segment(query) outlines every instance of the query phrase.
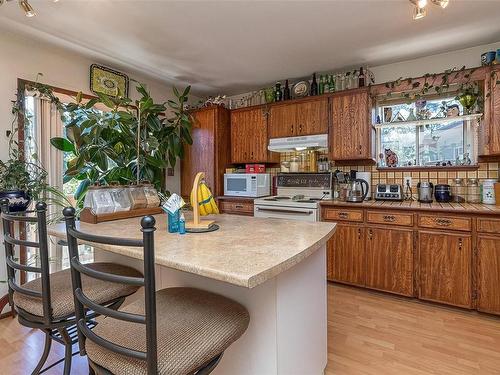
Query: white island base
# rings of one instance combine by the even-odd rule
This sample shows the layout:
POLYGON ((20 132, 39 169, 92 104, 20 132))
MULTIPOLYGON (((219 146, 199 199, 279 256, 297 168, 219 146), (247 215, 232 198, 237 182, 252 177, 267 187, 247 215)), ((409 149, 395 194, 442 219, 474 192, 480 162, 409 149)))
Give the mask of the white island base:
MULTIPOLYGON (((157 289, 175 286, 186 286, 199 288, 217 293, 238 301, 248 309, 250 316, 250 324, 245 334, 226 351, 219 365, 214 371, 213 375, 271 375, 275 374, 286 375, 316 375, 323 374, 327 363, 327 294, 326 271, 326 247, 323 245, 300 263, 275 277, 251 289, 242 287, 158 265, 156 269, 156 281, 157 289)), ((139 270, 143 269, 141 260, 95 248, 95 261, 111 261, 131 266, 139 270)))

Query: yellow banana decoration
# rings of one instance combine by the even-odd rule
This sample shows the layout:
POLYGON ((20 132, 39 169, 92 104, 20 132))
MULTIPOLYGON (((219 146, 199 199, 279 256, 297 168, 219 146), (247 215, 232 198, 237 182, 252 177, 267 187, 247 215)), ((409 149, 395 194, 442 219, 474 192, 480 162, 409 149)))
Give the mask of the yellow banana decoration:
POLYGON ((218 214, 219 211, 212 194, 205 183, 201 182, 198 188, 198 205, 200 209, 200 215, 205 216, 209 214, 218 214))

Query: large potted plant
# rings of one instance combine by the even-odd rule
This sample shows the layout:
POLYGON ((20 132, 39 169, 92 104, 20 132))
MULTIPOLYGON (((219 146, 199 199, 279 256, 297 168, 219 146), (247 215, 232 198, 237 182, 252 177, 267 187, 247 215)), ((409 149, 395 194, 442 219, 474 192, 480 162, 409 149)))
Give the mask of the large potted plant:
POLYGON ((165 192, 165 168, 175 166, 177 158, 183 156, 183 147, 185 143, 191 144, 191 117, 185 109, 190 87, 181 92, 174 88, 175 99, 159 104, 155 102, 144 85, 138 84, 136 88, 141 97, 134 102, 126 98, 115 98, 103 95, 84 103, 81 94, 77 95, 75 103, 64 104, 60 105, 66 128, 66 137, 51 138, 51 144, 59 150, 69 153, 67 160, 64 181, 78 181, 75 198, 80 201, 90 185, 95 183, 108 184, 112 183, 129 184, 136 181, 145 180, 152 182, 159 191, 165 192), (107 107, 111 111, 98 111, 94 106, 99 103, 107 107))

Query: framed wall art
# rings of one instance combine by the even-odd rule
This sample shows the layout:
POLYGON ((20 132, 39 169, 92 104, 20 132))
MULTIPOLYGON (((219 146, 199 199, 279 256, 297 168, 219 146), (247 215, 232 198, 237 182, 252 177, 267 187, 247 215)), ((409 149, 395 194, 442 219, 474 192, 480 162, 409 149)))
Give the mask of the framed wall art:
POLYGON ((90 67, 90 90, 96 94, 100 93, 115 97, 121 96, 122 97, 128 97, 129 81, 128 75, 97 64, 92 64, 90 67))

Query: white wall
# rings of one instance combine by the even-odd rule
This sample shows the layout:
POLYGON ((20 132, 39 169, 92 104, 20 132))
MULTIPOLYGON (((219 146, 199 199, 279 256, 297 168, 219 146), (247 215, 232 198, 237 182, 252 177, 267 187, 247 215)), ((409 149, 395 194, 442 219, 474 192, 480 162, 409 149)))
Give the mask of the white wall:
POLYGON ((396 80, 400 77, 420 77, 427 73, 439 73, 453 67, 460 68, 465 65, 467 67, 475 67, 481 65, 480 57, 482 53, 489 51, 500 49, 500 42, 449 52, 391 64, 378 66, 369 68, 374 72, 376 83, 383 83, 396 80))

